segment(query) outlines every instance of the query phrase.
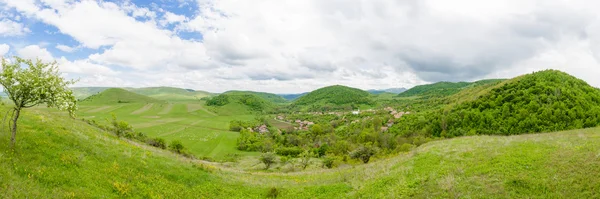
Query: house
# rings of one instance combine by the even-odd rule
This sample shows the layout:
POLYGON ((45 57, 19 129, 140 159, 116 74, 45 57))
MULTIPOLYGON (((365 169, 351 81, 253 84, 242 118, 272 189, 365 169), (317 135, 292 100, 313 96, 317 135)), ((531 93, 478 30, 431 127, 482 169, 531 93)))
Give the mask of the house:
POLYGON ((258 132, 262 134, 264 133, 268 133, 269 131, 266 125, 262 124, 264 125, 262 125, 259 127, 258 128, 258 132))
POLYGON ((360 109, 359 109, 355 111, 352 111, 353 116, 354 115, 356 115, 360 114, 360 109))

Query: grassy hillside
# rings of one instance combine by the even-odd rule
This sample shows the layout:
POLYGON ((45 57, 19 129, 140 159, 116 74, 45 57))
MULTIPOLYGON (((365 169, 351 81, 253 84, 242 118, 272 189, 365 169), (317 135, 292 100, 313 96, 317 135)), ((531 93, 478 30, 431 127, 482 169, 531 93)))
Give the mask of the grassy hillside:
POLYGON ((475 87, 490 84, 494 84, 503 81, 503 79, 492 79, 488 80, 482 80, 474 82, 439 82, 431 84, 423 85, 416 86, 399 94, 398 97, 412 97, 414 96, 430 98, 431 97, 440 97, 449 96, 457 93, 466 88, 475 87))
POLYGON ((111 88, 103 91, 99 93, 86 98, 80 102, 83 104, 89 105, 90 104, 105 104, 128 103, 163 103, 163 101, 153 98, 128 91, 124 89, 118 88, 111 88))
POLYGON ((302 109, 315 110, 328 109, 332 110, 337 109, 352 109, 360 106, 361 105, 371 105, 375 103, 370 98, 370 93, 359 89, 339 85, 335 85, 318 89, 307 94, 299 98, 292 103, 292 107, 302 109))
POLYGON ((151 97, 156 99, 168 101, 180 101, 199 100, 204 97, 213 95, 204 91, 194 91, 186 89, 169 87, 149 87, 147 88, 128 88, 127 90, 143 95, 151 97))
MULTIPOLYGON (((124 140, 75 120, 70 119, 64 114, 49 113, 43 110, 30 109, 24 111, 18 135, 16 153, 12 153, 6 144, 0 144, 0 198, 251 198, 263 198, 276 195, 280 198, 596 198, 600 197, 600 171, 598 153, 600 149, 600 129, 596 128, 543 134, 511 136, 474 136, 431 142, 417 148, 410 152, 386 159, 380 159, 371 164, 327 170, 320 170, 286 174, 257 171, 237 171, 219 164, 188 160, 167 152, 124 140)), ((9 143, 9 135, 4 131, 0 135, 0 143, 9 143)), ((8 107, 0 107, 0 112, 4 112, 8 107)))
POLYGON ((84 99, 92 95, 97 94, 111 87, 74 87, 72 88, 71 88, 76 99, 84 99))
POLYGON ((262 92, 244 91, 228 91, 223 94, 236 95, 254 95, 259 97, 269 102, 279 104, 284 103, 288 103, 288 100, 280 96, 275 94, 262 92))
POLYGON ((415 116, 406 118, 405 126, 417 127, 411 131, 424 130, 435 136, 452 137, 457 136, 479 134, 502 134, 506 135, 539 132, 546 132, 571 129, 594 127, 600 124, 600 92, 583 81, 560 71, 552 70, 546 70, 518 77, 501 83, 483 90, 477 98, 460 102, 439 110, 422 116, 428 119, 416 122, 415 116))

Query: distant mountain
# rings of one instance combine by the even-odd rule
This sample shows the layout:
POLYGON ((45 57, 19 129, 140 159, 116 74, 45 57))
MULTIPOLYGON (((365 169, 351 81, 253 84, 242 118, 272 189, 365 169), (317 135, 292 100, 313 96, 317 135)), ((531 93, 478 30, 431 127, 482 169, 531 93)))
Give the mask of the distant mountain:
POLYGON ((464 89, 471 87, 489 84, 494 84, 505 80, 503 79, 490 79, 488 80, 482 80, 474 82, 439 82, 431 84, 423 85, 416 86, 403 92, 398 95, 400 97, 410 97, 414 96, 423 97, 440 97, 449 96, 457 93, 464 89))
POLYGON ((241 91, 231 90, 233 91, 228 91, 222 94, 240 95, 247 94, 255 95, 265 100, 270 102, 279 104, 282 103, 286 103, 289 101, 284 98, 278 95, 270 93, 263 92, 247 91, 241 91))
POLYGON ((145 88, 124 88, 130 91, 136 93, 147 96, 157 99, 169 101, 177 101, 194 100, 198 100, 204 97, 212 96, 213 94, 203 91, 197 91, 190 89, 186 89, 171 87, 149 87, 145 88))
POLYGON ((305 95, 309 93, 307 92, 303 93, 295 94, 276 94, 286 99, 287 100, 291 101, 295 100, 300 97, 305 95))
POLYGON ((121 88, 109 88, 97 94, 89 96, 81 101, 82 104, 108 104, 129 103, 163 103, 164 101, 153 98, 143 95, 132 92, 121 88))
POLYGON ((300 97, 292 103, 292 107, 297 109, 316 110, 350 109, 356 108, 357 106, 364 105, 371 105, 375 102, 370 98, 370 93, 360 89, 344 86, 338 85, 334 85, 318 89, 300 97))
POLYGON ((391 93, 398 94, 403 92, 407 90, 406 88, 390 88, 388 89, 382 89, 380 90, 376 89, 366 90, 370 93, 375 94, 379 94, 387 92, 387 93, 391 93))

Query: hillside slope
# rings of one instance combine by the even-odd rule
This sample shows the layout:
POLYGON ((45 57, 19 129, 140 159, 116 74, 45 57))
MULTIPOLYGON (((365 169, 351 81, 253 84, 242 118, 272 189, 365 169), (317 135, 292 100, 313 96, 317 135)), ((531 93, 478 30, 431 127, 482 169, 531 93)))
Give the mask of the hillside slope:
POLYGON ((74 87, 72 88, 71 89, 76 99, 84 99, 90 96, 101 92, 105 90, 111 88, 109 87, 74 87))
POLYGON ((175 101, 196 100, 200 100, 201 98, 213 95, 204 91, 194 91, 186 89, 170 87, 149 87, 147 88, 127 88, 129 91, 150 97, 161 100, 170 101, 175 101))
POLYGON ((99 93, 86 98, 80 102, 83 104, 105 104, 126 103, 165 103, 163 101, 156 99, 143 95, 131 92, 124 89, 118 88, 111 88, 103 91, 99 93))
POLYGON ((543 132, 594 127, 600 124, 600 91, 590 86, 586 82, 562 72, 554 70, 546 70, 517 77, 485 90, 476 99, 466 100, 435 112, 422 116, 428 119, 423 121, 419 124, 412 124, 408 126, 426 126, 427 131, 436 136, 451 137, 464 135, 483 134, 500 134, 507 135, 539 132, 543 132))
POLYGON ((237 91, 233 90, 235 91, 228 91, 223 94, 236 95, 254 95, 259 97, 269 102, 279 104, 288 102, 288 100, 287 100, 281 96, 275 94, 263 92, 245 91, 237 91))
MULTIPOLYGON (((283 173, 245 172, 232 170, 215 164, 189 160, 167 152, 124 140, 79 121, 70 119, 64 114, 51 113, 40 109, 29 109, 23 112, 18 135, 16 153, 12 153, 6 144, 0 144, 0 198, 237 198, 260 198, 276 195, 281 198, 521 198, 600 198, 600 159, 597 154, 600 149, 600 128, 541 134, 512 136, 474 136, 431 142, 416 148, 413 152, 405 153, 389 159, 381 159, 370 164, 337 169, 287 174, 283 173)), ((8 143, 10 136, 6 133, 0 133, 0 143, 8 143)), ((0 106, 0 113, 9 108, 0 106)))
POLYGON ((467 88, 480 86, 490 84, 495 84, 505 80, 503 79, 491 79, 487 80, 482 80, 474 82, 439 82, 431 84, 423 85, 416 86, 403 92, 398 95, 400 97, 413 97, 413 96, 429 98, 430 97, 440 97, 449 96, 458 93, 462 90, 467 88))
POLYGON ((217 113, 221 115, 251 114, 253 112, 269 112, 278 106, 274 103, 266 100, 254 94, 242 93, 238 93, 234 92, 232 93, 226 93, 215 96, 207 100, 206 103, 207 106, 211 107, 212 111, 217 113))
POLYGON ((371 105, 374 103, 372 99, 370 99, 370 93, 359 89, 339 85, 335 85, 318 89, 307 94, 297 99, 292 103, 292 107, 296 108, 305 109, 309 109, 313 110, 318 109, 352 109, 358 106, 363 105, 371 105))

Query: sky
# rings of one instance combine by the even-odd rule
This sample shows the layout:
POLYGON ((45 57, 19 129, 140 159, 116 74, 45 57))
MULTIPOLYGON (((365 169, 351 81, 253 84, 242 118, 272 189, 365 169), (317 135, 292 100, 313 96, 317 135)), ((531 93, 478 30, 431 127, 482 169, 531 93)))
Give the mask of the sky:
POLYGON ((231 90, 249 90, 279 93, 300 93, 331 85, 339 84, 363 89, 408 88, 417 85, 442 81, 470 81, 492 78, 509 78, 545 69, 558 69, 584 80, 593 86, 600 87, 600 14, 600 1, 590 0, 403 0, 164 0, 149 1, 137 0, 0 0, 0 56, 9 57, 15 56, 46 61, 57 61, 64 76, 69 79, 79 79, 77 86, 135 87, 169 86, 216 92, 231 90))

